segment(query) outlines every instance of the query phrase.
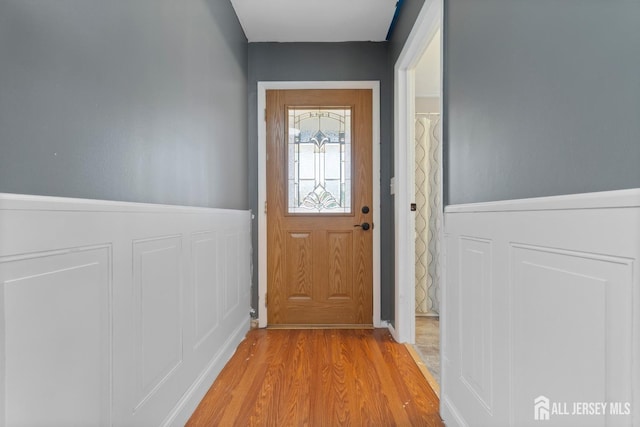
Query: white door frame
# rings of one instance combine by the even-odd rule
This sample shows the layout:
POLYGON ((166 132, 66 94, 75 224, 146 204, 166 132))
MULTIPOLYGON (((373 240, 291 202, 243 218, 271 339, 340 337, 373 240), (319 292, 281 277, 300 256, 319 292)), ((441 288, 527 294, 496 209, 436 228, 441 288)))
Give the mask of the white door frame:
MULTIPOLYGON (((443 0, 426 0, 419 14, 394 68, 395 86, 394 109, 395 113, 394 140, 394 180, 395 204, 394 208, 395 220, 395 324, 391 331, 396 341, 403 343, 415 343, 415 213, 410 211, 410 204, 414 202, 415 184, 415 172, 414 168, 415 156, 414 146, 415 118, 415 69, 430 41, 442 25, 443 0)), ((442 82, 439 94, 442 94, 442 82)), ((441 241, 443 236, 437 236, 441 241)))
POLYGON ((281 89, 372 89, 373 139, 372 138, 373 209, 373 244, 373 317, 372 322, 375 327, 380 327, 382 323, 380 317, 380 156, 380 81, 302 81, 298 82, 286 81, 271 81, 269 82, 258 82, 258 106, 257 110, 258 128, 258 252, 259 327, 267 327, 267 308, 264 303, 267 290, 267 217, 264 208, 266 201, 266 118, 264 113, 266 106, 266 91, 281 89))

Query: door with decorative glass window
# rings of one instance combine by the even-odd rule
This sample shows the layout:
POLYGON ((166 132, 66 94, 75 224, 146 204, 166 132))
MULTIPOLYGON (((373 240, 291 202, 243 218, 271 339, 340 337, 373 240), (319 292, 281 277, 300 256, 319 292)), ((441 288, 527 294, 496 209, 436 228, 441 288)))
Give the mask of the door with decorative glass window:
POLYGON ((372 90, 270 90, 266 92, 267 150, 267 305, 269 325, 324 325, 343 326, 372 324, 372 246, 373 242, 372 167, 372 90))

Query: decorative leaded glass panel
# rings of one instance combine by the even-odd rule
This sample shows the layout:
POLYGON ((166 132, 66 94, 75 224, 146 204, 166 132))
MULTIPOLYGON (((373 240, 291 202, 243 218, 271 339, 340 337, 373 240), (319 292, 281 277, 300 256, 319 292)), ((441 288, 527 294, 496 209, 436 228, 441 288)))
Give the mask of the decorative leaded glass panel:
POLYGON ((288 142, 288 213, 351 213, 351 108, 306 108, 288 107, 288 116, 289 135, 288 142))

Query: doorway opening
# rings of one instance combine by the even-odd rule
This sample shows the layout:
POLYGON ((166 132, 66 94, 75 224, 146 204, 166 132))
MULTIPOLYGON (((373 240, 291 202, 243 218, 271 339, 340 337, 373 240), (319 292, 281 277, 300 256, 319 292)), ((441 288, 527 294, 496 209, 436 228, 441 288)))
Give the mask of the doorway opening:
POLYGON ((426 375, 435 391, 439 392, 441 373, 440 362, 442 329, 440 319, 445 293, 442 268, 443 264, 442 242, 443 238, 442 157, 442 0, 435 0, 424 4, 395 67, 396 92, 395 161, 396 275, 395 339, 412 344, 427 370, 426 375))
POLYGON ((415 347, 435 383, 440 385, 440 330, 439 326, 441 273, 440 256, 440 238, 443 217, 442 192, 441 96, 440 92, 441 84, 441 31, 438 29, 422 56, 415 70, 415 87, 414 174, 416 211, 414 220, 415 228, 415 347))

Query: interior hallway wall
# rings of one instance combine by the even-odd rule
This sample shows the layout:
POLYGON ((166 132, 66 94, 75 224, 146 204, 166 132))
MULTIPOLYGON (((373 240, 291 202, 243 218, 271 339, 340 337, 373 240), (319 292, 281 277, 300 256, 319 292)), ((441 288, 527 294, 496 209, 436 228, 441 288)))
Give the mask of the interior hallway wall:
MULTIPOLYGON (((393 203, 388 184, 391 177, 393 166, 392 114, 391 77, 388 72, 387 61, 387 43, 349 42, 347 43, 249 43, 249 97, 249 203, 252 210, 257 211, 258 195, 257 159, 258 149, 257 112, 257 82, 262 81, 335 81, 368 80, 380 81, 381 123, 380 135, 381 141, 381 224, 379 224, 381 236, 381 316, 383 320, 393 319, 393 244, 394 240, 393 227, 393 203)), ((258 307, 257 264, 257 251, 254 249, 253 260, 254 267, 252 300, 253 307, 258 307)), ((253 247, 257 249, 257 217, 253 221, 253 247)))
POLYGON ((34 0, 3 0, 0 6, 0 192, 243 209, 247 207, 247 130, 246 113, 247 41, 229 0, 159 0, 113 1, 83 0, 48 1, 34 0))
POLYGON ((454 204, 579 193, 640 187, 640 78, 640 1, 569 0, 558 2, 447 0, 445 4, 445 139, 447 204, 454 204))

